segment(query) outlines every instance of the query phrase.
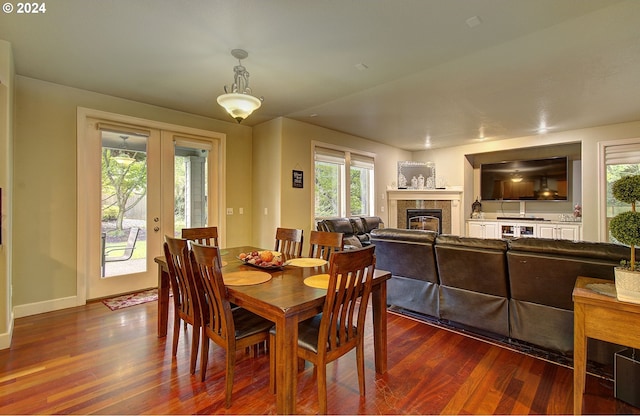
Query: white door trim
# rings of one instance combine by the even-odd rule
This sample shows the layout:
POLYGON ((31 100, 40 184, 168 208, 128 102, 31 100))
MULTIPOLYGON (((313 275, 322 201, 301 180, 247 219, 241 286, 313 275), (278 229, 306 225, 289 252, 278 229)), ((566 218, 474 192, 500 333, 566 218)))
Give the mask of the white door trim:
MULTIPOLYGON (((89 156, 87 124, 87 119, 99 119, 104 121, 160 130, 166 130, 181 134, 205 137, 213 139, 216 144, 216 150, 211 157, 217 158, 216 163, 218 169, 212 174, 216 184, 216 192, 210 195, 213 200, 210 205, 211 212, 209 217, 217 219, 220 235, 220 242, 222 246, 226 245, 226 217, 223 213, 226 202, 224 188, 226 167, 225 163, 226 155, 226 134, 171 124, 81 107, 77 108, 77 187, 78 191, 77 200, 77 278, 77 305, 85 305, 87 298, 87 278, 95 267, 86 260, 93 249, 89 236, 94 219, 91 215, 88 200, 83 194, 92 184, 88 183, 89 178, 81 173, 99 164, 101 160, 94 160, 89 156)), ((172 217, 167 219, 169 208, 161 204, 161 210, 163 225, 172 224, 172 217)), ((166 178, 166 172, 161 172, 162 178, 166 178)), ((149 258, 149 264, 153 265, 153 258, 149 258)), ((171 206, 170 214, 173 214, 171 206)))

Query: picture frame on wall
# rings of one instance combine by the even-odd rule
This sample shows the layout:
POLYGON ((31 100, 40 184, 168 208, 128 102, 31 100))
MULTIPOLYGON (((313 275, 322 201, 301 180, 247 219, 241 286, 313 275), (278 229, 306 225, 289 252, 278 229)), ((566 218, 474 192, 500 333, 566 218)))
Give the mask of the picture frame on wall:
POLYGON ((303 188, 303 171, 299 170, 293 170, 292 173, 292 184, 293 188, 303 188))
POLYGON ((432 162, 400 161, 398 163, 398 189, 434 189, 436 184, 435 169, 435 164, 432 162))

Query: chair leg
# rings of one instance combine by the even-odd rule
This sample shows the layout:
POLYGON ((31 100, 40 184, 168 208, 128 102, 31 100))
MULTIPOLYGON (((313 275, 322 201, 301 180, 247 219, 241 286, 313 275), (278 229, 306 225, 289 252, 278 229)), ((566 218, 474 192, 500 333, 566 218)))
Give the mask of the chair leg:
POLYGON ((209 343, 210 345, 209 338, 204 334, 202 334, 201 358, 201 373, 200 378, 203 383, 205 381, 207 365, 208 365, 209 343))
POLYGON ((270 371, 269 386, 269 390, 271 394, 276 394, 276 371, 275 362, 276 358, 275 345, 275 337, 272 333, 269 336, 269 365, 270 371))
POLYGON ((364 351, 363 342, 359 342, 356 347, 356 355, 358 379, 360 396, 365 396, 365 377, 364 370, 365 372, 364 361, 364 351))
POLYGON ((201 328, 194 325, 192 327, 192 337, 190 363, 190 368, 191 374, 195 374, 196 368, 198 351, 200 340, 200 336, 201 328))
POLYGON ((318 396, 319 410, 319 414, 327 414, 327 381, 326 364, 325 362, 321 363, 319 362, 316 366, 317 374, 318 396))
POLYGON ((231 406, 231 402, 233 383, 234 379, 235 363, 235 351, 226 350, 227 357, 226 361, 226 388, 225 407, 228 408, 231 406))
POLYGON ((176 312, 175 318, 174 316, 173 334, 172 355, 175 356, 177 355, 178 342, 179 338, 180 328, 180 319, 176 312))

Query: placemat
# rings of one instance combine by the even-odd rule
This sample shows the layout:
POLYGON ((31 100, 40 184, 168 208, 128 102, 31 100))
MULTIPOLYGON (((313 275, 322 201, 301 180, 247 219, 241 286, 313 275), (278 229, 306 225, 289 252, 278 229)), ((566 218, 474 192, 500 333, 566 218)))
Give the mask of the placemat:
POLYGON ((291 265, 299 267, 313 267, 325 265, 327 262, 326 260, 318 258, 295 258, 287 262, 287 265, 291 265))
POLYGON ((264 283, 270 280, 272 276, 268 273, 259 271, 235 271, 237 272, 223 273, 223 278, 225 285, 232 286, 242 286, 259 284, 264 283))
POLYGON ((322 289, 327 289, 329 280, 329 274, 319 274, 317 275, 310 276, 304 279, 304 284, 310 287, 322 289))
POLYGON ((603 284, 597 283, 586 284, 584 287, 595 292, 606 296, 615 297, 617 296, 615 285, 614 283, 605 283, 603 284))

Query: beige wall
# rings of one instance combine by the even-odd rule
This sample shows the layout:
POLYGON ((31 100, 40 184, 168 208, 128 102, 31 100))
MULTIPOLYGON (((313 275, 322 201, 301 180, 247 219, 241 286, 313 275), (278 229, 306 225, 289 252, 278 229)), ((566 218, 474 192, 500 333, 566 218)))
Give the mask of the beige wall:
MULTIPOLYGON (((250 167, 252 141, 251 128, 231 122, 224 122, 104 95, 18 76, 16 87, 14 174, 16 208, 13 223, 15 231, 13 262, 13 307, 69 297, 76 295, 76 107, 83 107, 141 118, 219 132, 227 135, 226 155, 227 165, 226 203, 230 206, 249 206, 251 199, 250 167), (240 189, 235 183, 247 183, 248 189, 240 189)), ((228 216, 226 226, 235 231, 227 236, 227 245, 250 244, 251 225, 228 216)))
POLYGON ((599 167, 598 162, 598 143, 604 141, 632 138, 640 138, 640 121, 632 122, 549 134, 542 136, 529 136, 506 140, 441 149, 426 150, 414 153, 414 160, 435 162, 438 176, 442 175, 446 177, 449 185, 464 185, 464 207, 468 217, 471 206, 477 194, 474 185, 473 175, 469 173, 471 168, 466 159, 465 155, 496 151, 508 149, 517 149, 565 143, 581 143, 582 165, 582 200, 570 202, 581 202, 583 207, 583 239, 591 241, 599 241, 598 228, 599 221, 598 194, 599 167))
POLYGON ((0 187, 2 191, 2 213, 0 217, 0 227, 2 234, 2 245, 0 245, 0 349, 6 348, 10 345, 12 322, 12 302, 11 279, 12 263, 11 259, 12 247, 12 175, 12 157, 13 127, 14 65, 11 46, 8 42, 0 40, 0 187))
MULTIPOLYGON (((255 245, 265 247, 273 246, 275 228, 279 226, 290 228, 302 228, 306 237, 313 228, 313 218, 312 205, 313 197, 311 184, 313 164, 312 141, 332 144, 337 146, 374 153, 376 157, 375 186, 376 213, 387 223, 386 201, 383 197, 386 193, 386 187, 396 180, 398 160, 411 160, 411 153, 369 140, 290 119, 282 118, 254 127, 254 208, 256 212, 254 217, 255 231, 253 239, 255 245), (292 187, 292 170, 303 170, 304 185, 302 189, 292 187), (269 214, 264 216, 264 207, 269 209, 269 214), (272 213, 272 209, 278 210, 272 213)), ((305 241, 303 252, 308 251, 308 245, 305 241)))

